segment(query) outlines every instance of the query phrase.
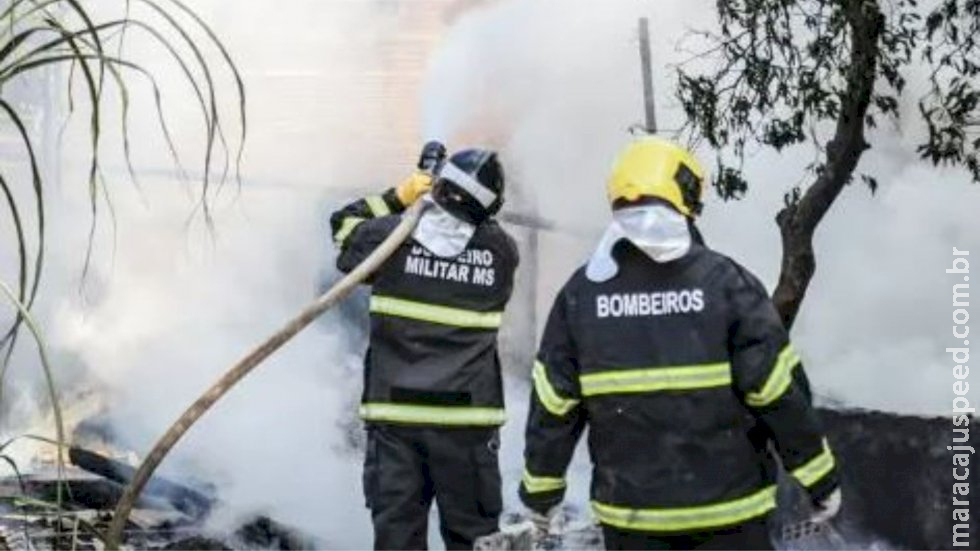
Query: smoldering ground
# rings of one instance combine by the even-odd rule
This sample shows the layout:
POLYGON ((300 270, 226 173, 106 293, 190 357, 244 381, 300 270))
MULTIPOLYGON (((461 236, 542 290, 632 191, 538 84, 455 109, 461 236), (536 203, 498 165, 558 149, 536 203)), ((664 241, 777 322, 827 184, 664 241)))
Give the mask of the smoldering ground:
MULTIPOLYGON (((440 136, 455 146, 481 142, 501 148, 511 187, 511 209, 553 220, 562 230, 540 234, 536 304, 514 303, 511 308, 545 310, 558 287, 587 255, 608 219, 603 186, 609 163, 642 113, 635 30, 638 15, 651 18, 659 115, 665 130, 681 125, 667 65, 686 56, 674 47, 686 29, 712 25, 712 3, 675 1, 595 3, 515 0, 482 3, 468 12, 449 2, 437 9, 454 14, 422 83, 377 83, 362 75, 385 62, 385 41, 410 31, 422 2, 290 2, 283 6, 204 0, 192 3, 215 27, 242 66, 249 95, 250 126, 241 192, 228 186, 216 203, 214 233, 204 230, 199 217, 187 225, 199 191, 151 174, 143 179, 143 199, 117 172, 113 191, 118 232, 101 219, 92 269, 85 283, 78 282, 89 220, 86 191, 79 188, 84 136, 66 134, 62 187, 53 193, 50 261, 38 314, 49 335, 64 393, 89 386, 105 394, 107 416, 122 441, 141 451, 232 362, 311 299, 334 274, 324 215, 343 198, 394 183, 413 164, 413 150, 425 139, 440 136), (417 129, 412 136, 387 131, 395 127, 417 129)), ((913 144, 920 129, 883 127, 861 165, 877 174, 882 185, 874 198, 860 185, 851 185, 817 234, 818 271, 794 332, 817 393, 823 400, 909 413, 943 413, 948 402, 949 371, 942 354, 948 335, 949 291, 944 272, 950 247, 980 250, 980 221, 971 215, 980 193, 961 173, 936 170, 916 160, 913 144)), ((321 537, 332 546, 362 547, 370 543, 369 519, 360 494, 360 456, 347 445, 346 434, 359 390, 361 329, 332 314, 292 342, 231 393, 178 446, 163 471, 214 481, 227 508, 218 522, 260 509, 321 537)), ((773 219, 785 192, 799 179, 813 152, 801 147, 779 156, 758 153, 748 164, 751 192, 742 202, 722 203, 710 196, 702 224, 709 243, 746 264, 772 288, 779 268, 779 235, 773 219)), ((509 417, 502 449, 506 499, 514 507, 528 385, 517 375, 508 384, 509 417)), ((4 430, 25 431, 43 406, 32 349, 23 344, 9 380, 20 389, 18 413, 4 430)), ((168 166, 152 120, 140 120, 137 166, 168 166)), ((193 122, 196 113, 176 102, 174 127, 192 167, 201 136, 193 122)), ((584 509, 588 473, 579 452, 569 501, 584 509)), ((0 270, 5 279, 12 273, 6 256, 0 270)), ((47 419, 36 429, 51 433, 47 419)))

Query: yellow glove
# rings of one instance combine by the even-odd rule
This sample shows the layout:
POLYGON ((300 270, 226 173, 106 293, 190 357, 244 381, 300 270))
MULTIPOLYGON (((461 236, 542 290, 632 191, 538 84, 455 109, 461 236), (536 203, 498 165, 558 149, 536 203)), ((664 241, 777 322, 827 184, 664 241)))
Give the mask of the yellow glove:
POLYGON ((433 177, 425 172, 417 171, 402 182, 396 189, 396 194, 401 203, 406 207, 412 205, 423 195, 431 190, 433 177))

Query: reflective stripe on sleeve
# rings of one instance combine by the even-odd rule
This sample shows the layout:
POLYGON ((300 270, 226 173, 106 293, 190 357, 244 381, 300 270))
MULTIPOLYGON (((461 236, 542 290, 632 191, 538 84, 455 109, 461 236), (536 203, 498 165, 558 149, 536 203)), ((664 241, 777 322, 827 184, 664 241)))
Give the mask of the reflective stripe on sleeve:
POLYGON ((751 519, 760 517, 775 508, 776 486, 771 486, 734 500, 699 506, 676 508, 652 508, 636 509, 606 504, 595 501, 592 502, 593 509, 600 522, 624 529, 659 532, 674 532, 694 530, 708 530, 719 527, 736 525, 751 519))
POLYGON ((820 453, 799 467, 793 469, 792 474, 804 487, 811 487, 821 480, 825 476, 833 470, 835 466, 835 460, 826 438, 822 440, 823 448, 820 453))
POLYGON ((787 344, 780 352, 772 369, 767 379, 760 390, 756 392, 749 392, 746 396, 746 404, 755 407, 761 407, 771 404, 781 397, 789 387, 792 381, 792 369, 801 363, 801 359, 791 344, 787 344))
POLYGON ((525 468, 522 479, 525 489, 529 494, 542 493, 563 489, 566 487, 565 479, 558 477, 552 477, 536 476, 532 474, 525 468))
POLYGON ((382 197, 377 195, 375 196, 371 196, 364 198, 374 217, 382 217, 391 214, 391 212, 387 204, 382 197))
POLYGON ((541 404, 551 413, 556 416, 563 416, 578 404, 579 400, 562 398, 548 380, 545 365, 539 361, 536 361, 532 373, 534 384, 535 392, 541 404))
POLYGON ((502 320, 502 312, 479 312, 383 296, 372 296, 370 300, 370 312, 374 313, 411 319, 444 325, 458 327, 480 329, 495 329, 500 327, 502 320))
POLYGON ((344 218, 338 231, 334 235, 334 240, 337 246, 341 246, 347 238, 359 225, 365 221, 365 218, 355 217, 344 218))
POLYGON ((691 390, 727 386, 731 384, 731 370, 728 362, 699 365, 610 371, 585 374, 580 377, 582 396, 589 396, 605 394, 637 393, 670 390, 691 390))
POLYGON ((446 426, 495 426, 503 424, 506 419, 505 411, 501 408, 476 407, 464 406, 426 406, 406 404, 386 403, 366 403, 361 405, 359 409, 360 417, 366 421, 379 421, 446 426))

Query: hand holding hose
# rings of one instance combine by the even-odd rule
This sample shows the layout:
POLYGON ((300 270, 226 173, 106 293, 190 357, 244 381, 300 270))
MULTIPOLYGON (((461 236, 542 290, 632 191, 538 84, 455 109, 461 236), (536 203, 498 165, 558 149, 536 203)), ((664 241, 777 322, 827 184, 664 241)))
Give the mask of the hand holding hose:
POLYGON ((430 191, 434 181, 446 158, 446 148, 442 143, 435 141, 429 141, 423 148, 417 164, 417 170, 396 187, 396 194, 401 203, 406 207, 413 205, 418 199, 430 191))
POLYGON ((433 182, 433 176, 418 169, 395 188, 395 192, 400 202, 406 207, 413 205, 419 198, 427 193, 431 190, 433 182))

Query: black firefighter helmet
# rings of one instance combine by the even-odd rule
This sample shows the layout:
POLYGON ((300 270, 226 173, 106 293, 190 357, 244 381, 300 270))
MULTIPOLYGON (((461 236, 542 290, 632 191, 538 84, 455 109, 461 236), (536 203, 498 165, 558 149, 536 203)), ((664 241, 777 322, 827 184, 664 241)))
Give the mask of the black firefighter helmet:
POLYGON ((477 225, 499 211, 503 203, 504 183, 503 170, 495 152, 481 149, 466 149, 453 154, 441 168, 439 175, 433 187, 432 196, 434 200, 451 214, 462 220, 477 225))

